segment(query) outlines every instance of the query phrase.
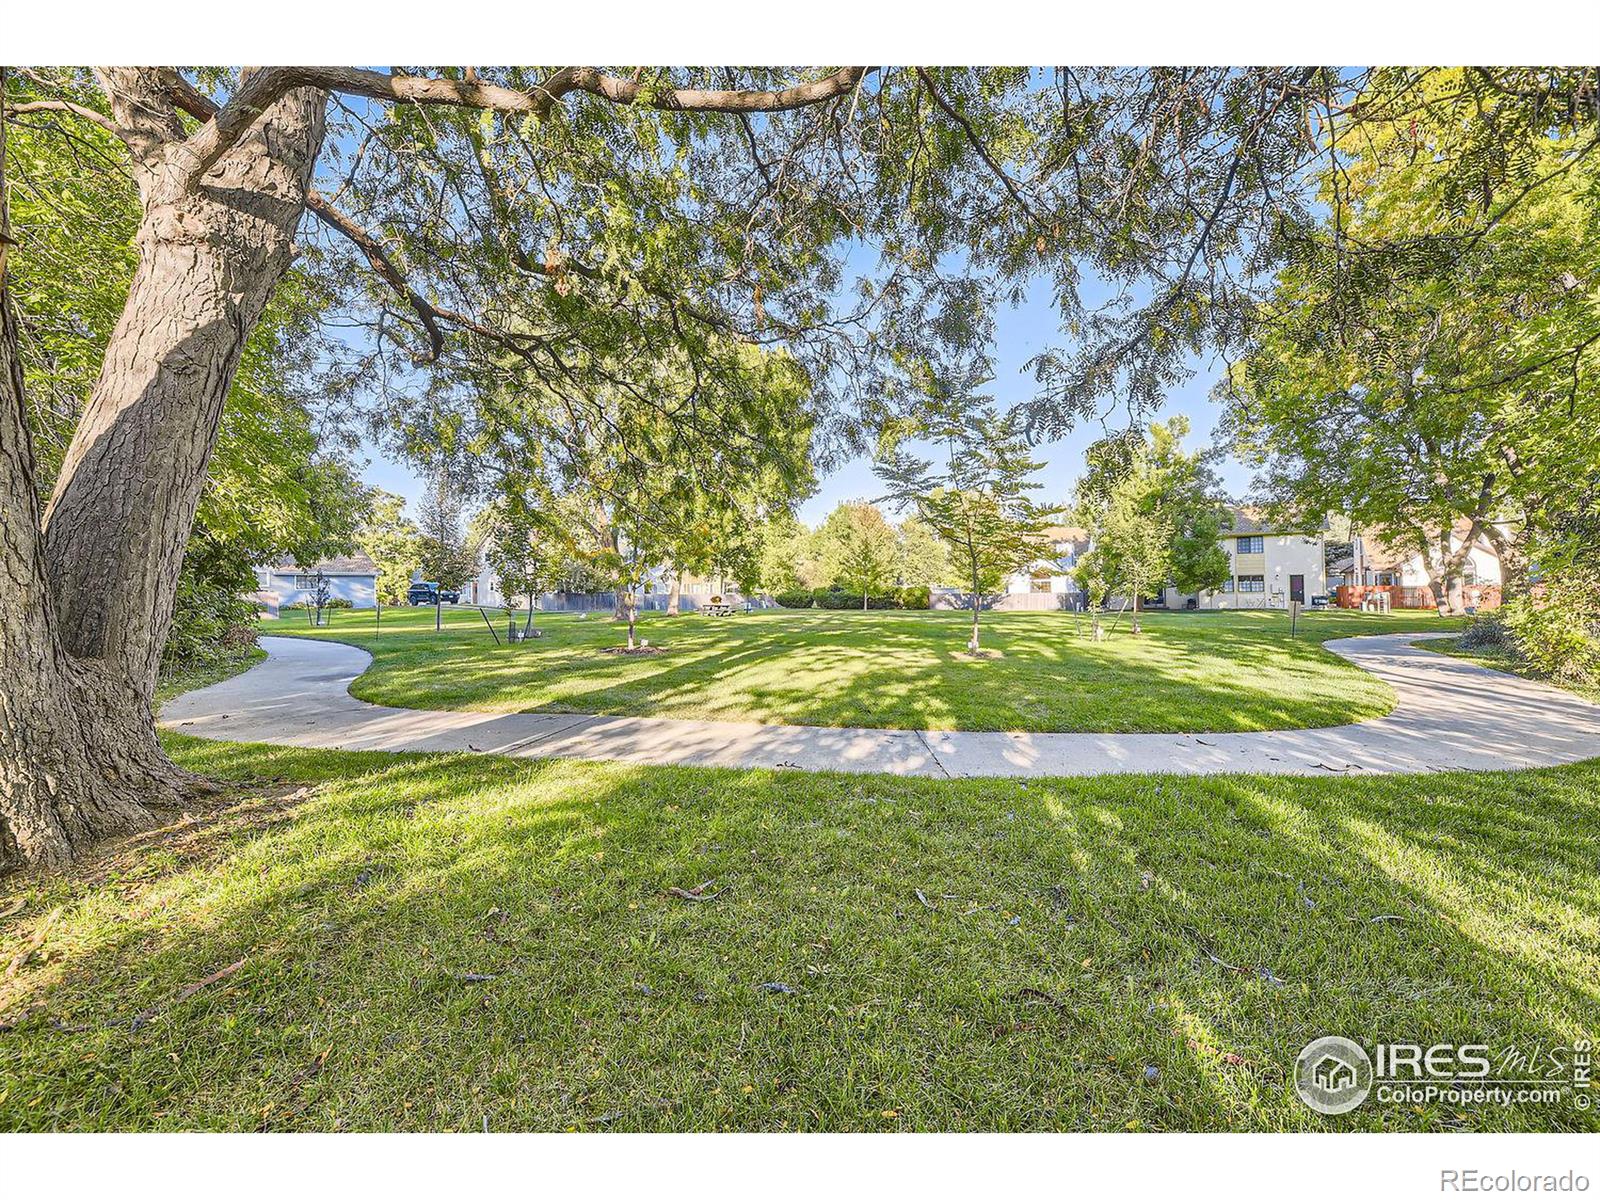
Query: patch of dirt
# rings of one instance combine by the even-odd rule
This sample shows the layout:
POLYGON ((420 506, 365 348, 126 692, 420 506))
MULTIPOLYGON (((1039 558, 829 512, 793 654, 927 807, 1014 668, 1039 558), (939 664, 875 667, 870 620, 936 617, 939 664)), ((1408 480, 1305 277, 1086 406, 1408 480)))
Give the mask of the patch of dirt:
POLYGON ((644 656, 665 653, 665 648, 658 646, 640 646, 631 648, 625 647, 608 647, 603 649, 601 653, 629 656, 644 656))
POLYGON ((1001 651, 989 649, 981 649, 976 652, 964 651, 952 652, 951 657, 959 661, 986 661, 1002 659, 1004 655, 1001 651))

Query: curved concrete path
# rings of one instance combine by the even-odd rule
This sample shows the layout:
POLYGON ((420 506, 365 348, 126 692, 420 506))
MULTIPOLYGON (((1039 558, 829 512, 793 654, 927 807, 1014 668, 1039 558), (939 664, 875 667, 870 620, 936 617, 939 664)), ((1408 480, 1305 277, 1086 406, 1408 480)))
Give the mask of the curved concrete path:
POLYGON ((386 708, 356 700, 347 689, 372 661, 366 652, 342 643, 264 636, 269 659, 237 677, 179 697, 166 705, 161 722, 171 729, 209 738, 342 750, 469 751, 513 756, 611 760, 642 764, 785 768, 949 777, 1002 776, 1072 776, 1129 773, 1223 774, 1418 773, 1449 769, 1496 770, 1555 765, 1600 756, 1600 708, 1564 691, 1407 645, 1429 635, 1406 633, 1331 640, 1326 647, 1390 683, 1399 698, 1395 710, 1379 720, 1323 729, 1211 734, 1116 734, 902 731, 568 714, 502 714, 386 708))

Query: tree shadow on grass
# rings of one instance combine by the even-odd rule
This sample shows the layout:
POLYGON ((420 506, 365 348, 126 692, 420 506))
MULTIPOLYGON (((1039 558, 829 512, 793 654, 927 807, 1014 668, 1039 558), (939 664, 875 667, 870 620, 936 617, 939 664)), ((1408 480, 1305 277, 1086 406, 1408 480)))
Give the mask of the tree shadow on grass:
MULTIPOLYGON (((961 614, 894 613, 850 614, 787 613, 712 621, 701 617, 656 618, 643 628, 669 652, 651 660, 623 660, 600 652, 615 631, 567 624, 534 650, 496 651, 483 639, 462 646, 421 635, 364 642, 380 659, 352 690, 365 699, 401 706, 693 717, 831 726, 1021 731, 1210 732, 1327 726, 1379 716, 1394 703, 1384 684, 1320 648, 1319 637, 1291 640, 1280 614, 1218 614, 1154 617, 1145 636, 1091 644, 1066 614, 1002 614, 985 636, 1004 656, 993 663, 957 661, 966 634, 961 614)), ((1323 633, 1358 632, 1370 626, 1327 625, 1323 633)))
MULTIPOLYGON (((1119 779, 961 782, 414 756, 333 754, 174 740, 190 768, 315 790, 286 824, 224 830, 199 854, 153 852, 117 873, 37 883, 29 913, 66 907, 49 959, 23 969, 0 1005, 17 1026, 0 1037, 0 1128, 481 1129, 855 1129, 1588 1128, 1573 1110, 1363 1108, 1345 1118, 1320 1118, 1294 1100, 1288 1076, 1300 1047, 1317 1036, 1555 1044, 1597 1026, 1596 768, 1414 780, 1119 779), (245 968, 183 1000, 182 988, 243 957, 245 968), (703 902, 670 895, 712 880, 703 902)), ((26 934, 16 925, 0 930, 7 951, 26 934)))

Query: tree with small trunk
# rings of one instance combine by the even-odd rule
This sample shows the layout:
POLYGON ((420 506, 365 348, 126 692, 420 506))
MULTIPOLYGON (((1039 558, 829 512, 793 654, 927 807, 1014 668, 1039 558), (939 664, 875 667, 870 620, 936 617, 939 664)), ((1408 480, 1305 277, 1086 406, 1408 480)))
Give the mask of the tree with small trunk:
POLYGON ((554 503, 541 510, 532 509, 521 492, 499 498, 473 522, 484 549, 486 560, 496 573, 509 610, 512 606, 511 597, 526 596, 528 606, 523 628, 524 638, 532 636, 539 595, 552 586, 561 568, 577 551, 571 529, 563 523, 564 508, 554 503))
POLYGON ((893 578, 896 547, 894 531, 875 505, 855 500, 841 503, 827 517, 817 532, 816 545, 823 573, 831 585, 861 596, 861 608, 867 610, 871 593, 882 590, 893 578))
POLYGON ((1091 532, 1095 545, 1092 554, 1098 559, 1096 571, 1107 579, 1114 590, 1130 597, 1131 613, 1130 634, 1142 634, 1140 619, 1142 599, 1167 580, 1171 569, 1172 524, 1164 511, 1147 505, 1137 479, 1131 478, 1114 490, 1103 514, 1091 532))
POLYGON ((971 588, 972 627, 967 650, 976 655, 980 650, 980 613, 1007 574, 1023 569, 1049 552, 1043 531, 1058 509, 1038 504, 1027 494, 1040 486, 1032 478, 1041 465, 1031 457, 1021 411, 1000 412, 984 397, 971 394, 984 380, 970 373, 962 386, 931 386, 929 400, 916 419, 892 428, 880 447, 874 470, 890 489, 886 498, 914 511, 946 544, 971 588), (943 466, 913 455, 903 444, 910 437, 932 442, 942 450, 943 466))
POLYGON ((464 526, 466 501, 462 491, 451 478, 448 470, 440 469, 435 474, 418 508, 419 546, 419 565, 425 578, 436 583, 442 588, 458 588, 477 573, 477 545, 464 526))

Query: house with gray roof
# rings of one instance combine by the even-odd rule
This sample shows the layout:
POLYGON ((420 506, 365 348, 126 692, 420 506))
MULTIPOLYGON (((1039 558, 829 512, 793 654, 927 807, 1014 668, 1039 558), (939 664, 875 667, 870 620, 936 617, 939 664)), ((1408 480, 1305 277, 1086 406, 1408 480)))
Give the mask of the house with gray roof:
POLYGON ((347 600, 353 608, 374 608, 376 603, 377 568, 368 555, 358 552, 352 555, 325 559, 307 566, 286 558, 254 568, 258 585, 256 599, 271 611, 286 604, 314 602, 319 574, 328 583, 328 598, 347 600))

